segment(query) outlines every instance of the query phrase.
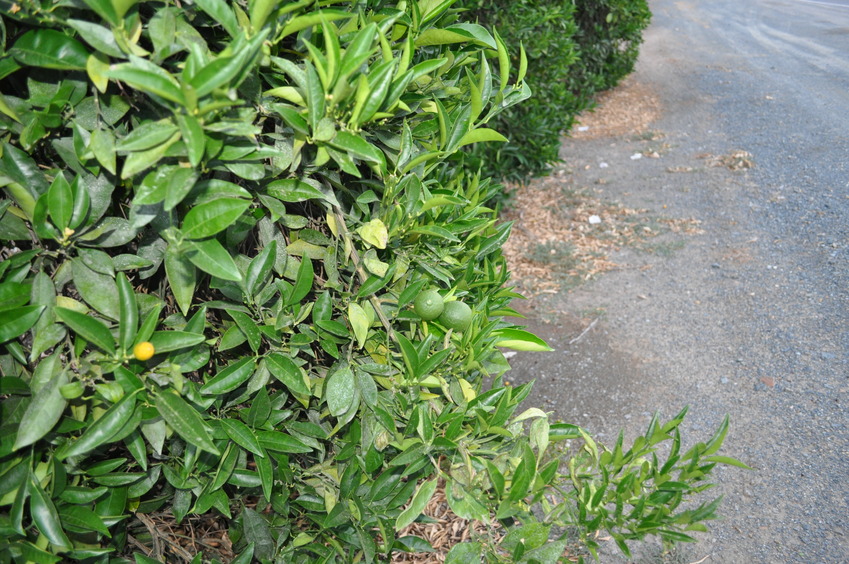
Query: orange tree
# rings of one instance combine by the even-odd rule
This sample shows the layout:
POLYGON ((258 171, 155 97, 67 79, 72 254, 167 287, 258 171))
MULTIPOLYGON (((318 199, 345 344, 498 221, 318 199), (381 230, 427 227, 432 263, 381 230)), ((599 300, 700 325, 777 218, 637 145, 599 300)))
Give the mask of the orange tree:
MULTIPOLYGON (((705 488, 725 431, 683 455, 678 452, 680 416, 664 426, 656 422, 632 449, 604 451, 576 426, 552 423, 540 409, 516 410, 531 388, 505 386, 501 376, 508 367, 499 347, 546 351, 546 343, 508 321, 512 293, 500 247, 510 231, 485 204, 499 188, 475 175, 451 172, 457 151, 470 144, 506 140, 486 125, 493 116, 528 97, 523 65, 513 68, 498 34, 458 19, 447 1, 384 3, 197 0, 189 5, 119 0, 15 4, 3 17, 0 98, 0 238, 4 239, 0 278, 0 562, 119 561, 141 545, 138 516, 166 510, 179 522, 189 515, 216 515, 225 522, 239 561, 373 562, 399 550, 429 550, 425 540, 396 534, 419 516, 441 479, 453 512, 511 530, 499 551, 484 540, 458 547, 451 558, 519 559, 555 562, 566 542, 552 525, 576 525, 592 550, 591 533, 607 528, 621 544, 653 533, 679 541, 713 515, 715 503, 679 511, 687 495, 705 488), (416 316, 412 302, 427 288, 470 308, 470 323, 416 316), (550 444, 567 438, 584 442, 568 470, 550 455, 550 444), (665 463, 649 455, 664 441, 673 442, 665 463)), ((152 542, 136 562, 170 558, 152 542)))

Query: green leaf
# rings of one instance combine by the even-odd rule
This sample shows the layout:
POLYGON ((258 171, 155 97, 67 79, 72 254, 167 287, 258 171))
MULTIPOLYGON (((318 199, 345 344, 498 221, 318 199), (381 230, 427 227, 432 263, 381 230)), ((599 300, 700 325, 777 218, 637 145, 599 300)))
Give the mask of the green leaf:
POLYGON ((296 438, 281 432, 275 431, 257 431, 256 434, 261 446, 265 449, 276 452, 289 453, 305 453, 310 452, 314 449, 296 438))
POLYGON ((354 404, 358 400, 358 396, 355 378, 351 369, 347 365, 333 372, 327 379, 325 383, 325 400, 331 414, 337 417, 346 413, 354 404))
POLYGON ((395 530, 399 531, 414 522, 423 511, 435 492, 438 483, 437 479, 424 482, 420 485, 407 508, 397 517, 395 524, 395 530))
POLYGON ((216 22, 222 25, 227 32, 232 38, 236 38, 240 32, 240 27, 233 11, 225 0, 195 0, 195 3, 216 22))
POLYGON ((102 165, 112 174, 117 174, 117 164, 115 144, 115 139, 113 135, 109 130, 103 129, 97 129, 92 132, 89 143, 89 147, 97 160, 102 165))
POLYGON ((111 538, 111 534, 100 516, 90 509, 86 507, 78 505, 67 505, 60 510, 59 515, 64 526, 83 532, 94 531, 111 538))
POLYGON ((67 404, 67 400, 62 395, 60 389, 69 382, 66 370, 60 370, 51 377, 36 393, 23 415, 12 450, 17 450, 35 443, 54 427, 61 417, 67 404))
POLYGON ((119 273, 116 278, 119 297, 119 345, 124 352, 132 348, 136 334, 138 330, 138 308, 134 291, 127 278, 123 273, 119 273))
POLYGON ((58 174, 50 187, 47 194, 48 210, 54 226, 62 233, 69 226, 73 207, 73 196, 70 184, 67 181, 62 174, 58 174))
POLYGON ((56 507, 32 475, 27 484, 27 488, 30 498, 30 514, 38 529, 56 549, 67 550, 71 548, 72 544, 62 529, 61 522, 56 507))
POLYGON ((55 306, 54 311, 59 319, 76 333, 80 336, 109 354, 115 355, 115 341, 109 329, 101 322, 89 316, 70 309, 55 306))
POLYGON ((178 435, 191 444, 202 450, 218 456, 220 453, 212 441, 207 427, 198 412, 187 403, 179 396, 169 391, 163 391, 155 396, 155 404, 160 414, 178 435))
POLYGON ((17 61, 24 65, 59 70, 84 70, 89 53, 82 43, 58 31, 50 29, 39 29, 29 31, 17 40, 10 51, 17 61))
POLYGON ((361 160, 379 164, 383 163, 385 159, 382 152, 376 147, 361 137, 348 131, 340 130, 330 142, 330 145, 346 152, 350 155, 361 160))
POLYGON ((193 347, 205 341, 205 336, 202 334, 183 331, 156 331, 148 339, 154 346, 156 354, 187 348, 193 347))
POLYGON ((187 250, 185 255, 192 264, 204 271, 223 280, 242 281, 242 275, 230 254, 217 239, 212 239, 192 241, 186 246, 187 250))
POLYGON ((195 266, 185 257, 173 251, 169 247, 166 251, 164 260, 166 273, 171 290, 177 303, 180 308, 183 315, 187 315, 192 303, 197 277, 195 266))
POLYGON ((332 193, 325 193, 307 183, 294 178, 289 178, 270 182, 266 188, 268 194, 284 202, 296 203, 314 199, 324 200, 333 205, 337 206, 339 205, 335 197, 332 193))
POLYGON ((0 311, 0 343, 8 341, 21 335, 30 329, 38 320, 46 306, 38 305, 30 305, 2 311, 0 311))
POLYGON ((180 129, 168 118, 155 121, 148 121, 143 123, 135 128, 127 135, 116 143, 115 147, 117 151, 128 152, 134 152, 147 150, 161 145, 170 139, 180 129))
POLYGON ((277 254, 277 244, 276 240, 271 240, 256 257, 252 259, 247 271, 245 279, 245 288, 249 296, 255 298, 270 274, 273 267, 277 254))
POLYGON ((553 349, 543 340, 529 332, 517 329, 502 329, 494 333, 494 336, 497 340, 494 345, 522 351, 553 351, 553 349))
POLYGON ((308 106, 308 120, 311 131, 317 131, 319 121, 325 117, 325 93, 321 81, 315 68, 311 62, 305 61, 306 85, 306 99, 308 106))
POLYGON ((130 419, 135 409, 137 391, 124 396, 101 415, 101 417, 89 425, 80 437, 75 441, 65 443, 56 453, 57 459, 62 460, 69 457, 85 454, 108 442, 119 433, 130 419))
POLYGON ((484 142, 507 142, 508 139, 493 129, 485 128, 479 128, 468 132, 462 137, 456 147, 457 148, 470 144, 484 142))
POLYGON ((255 320, 246 314, 236 311, 231 311, 230 314, 242 332, 247 338, 251 350, 255 353, 258 351, 262 341, 262 336, 255 320))
POLYGON ((230 198, 221 198, 193 207, 185 216, 182 227, 183 235, 190 239, 202 239, 216 234, 224 230, 237 221, 250 206, 251 202, 240 199, 230 198))
MULTIPOLYGON (((98 312, 116 321, 120 316, 119 293, 115 282, 110 275, 98 272, 91 268, 81 256, 72 260, 72 269, 74 280, 74 285, 85 301, 98 312)), ((97 267, 97 263, 91 265, 97 267)))
POLYGON ((749 470, 753 470, 753 468, 738 460, 734 458, 726 456, 720 455, 716 455, 703 458, 702 461, 706 462, 710 462, 729 465, 749 470))
POLYGON ((480 564, 482 556, 482 544, 478 542, 462 542, 453 546, 446 556, 445 560, 445 564, 480 564))
POLYGON ((264 497, 269 500, 272 498, 274 479, 274 472, 271 457, 267 456, 266 457, 264 451, 261 455, 253 457, 257 468, 257 472, 261 481, 261 485, 264 497))
POLYGON ((205 135, 199 121, 195 116, 188 114, 177 114, 176 119, 179 126, 182 138, 186 145, 190 164, 194 167, 198 167, 202 160, 204 153, 206 141, 205 135))
POLYGON ((232 363, 218 373, 210 380, 200 388, 200 393, 204 395, 219 395, 231 392, 240 386, 252 376, 255 368, 255 360, 250 357, 245 357, 232 363))
POLYGON ((220 422, 228 436, 238 445, 259 457, 265 457, 264 451, 260 445, 256 436, 250 428, 239 420, 231 419, 221 419, 220 422))
POLYGON ((305 381, 300 368, 288 357, 278 353, 272 353, 266 356, 267 365, 273 376, 281 382, 294 394, 308 397, 310 394, 310 389, 305 381))
POLYGON ((186 101, 178 81, 170 73, 143 59, 136 57, 131 57, 131 62, 111 66, 106 75, 110 78, 122 81, 136 89, 162 98, 182 106, 186 106, 186 101))
POLYGON ((126 56, 121 50, 116 41, 112 32, 109 28, 94 23, 76 19, 69 19, 65 22, 80 34, 81 38, 95 49, 111 57, 124 59, 126 56))
POLYGON ((312 288, 314 281, 314 272, 312 262, 308 256, 303 256, 299 267, 294 285, 290 294, 286 299, 285 305, 293 305, 299 303, 307 296, 312 288))

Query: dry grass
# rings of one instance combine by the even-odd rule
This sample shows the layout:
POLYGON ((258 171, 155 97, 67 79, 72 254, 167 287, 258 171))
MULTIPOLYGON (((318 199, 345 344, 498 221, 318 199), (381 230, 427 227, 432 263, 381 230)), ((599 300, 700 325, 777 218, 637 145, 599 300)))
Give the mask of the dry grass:
POLYGON ((596 101, 597 105, 595 109, 582 113, 578 118, 576 125, 569 135, 576 139, 585 139, 643 133, 648 130, 649 125, 659 117, 661 112, 661 101, 652 89, 629 76, 616 88, 599 94, 596 101))

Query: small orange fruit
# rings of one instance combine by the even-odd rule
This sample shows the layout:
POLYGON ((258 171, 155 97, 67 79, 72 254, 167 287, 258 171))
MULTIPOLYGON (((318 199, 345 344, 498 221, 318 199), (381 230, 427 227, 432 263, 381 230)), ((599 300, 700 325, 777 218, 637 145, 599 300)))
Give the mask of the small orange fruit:
POLYGON ((146 361, 153 357, 155 350, 154 345, 148 341, 144 341, 139 343, 134 346, 133 350, 133 354, 136 359, 142 361, 146 361))

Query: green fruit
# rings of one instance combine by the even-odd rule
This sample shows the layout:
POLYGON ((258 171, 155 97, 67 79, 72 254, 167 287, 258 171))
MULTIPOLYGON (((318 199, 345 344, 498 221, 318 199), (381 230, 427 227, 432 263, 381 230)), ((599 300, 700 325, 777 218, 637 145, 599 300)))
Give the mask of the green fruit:
POLYGON ((417 315, 426 321, 434 320, 440 316, 443 312, 444 305, 442 297, 437 290, 426 290, 417 296, 414 302, 414 310, 417 315))
POLYGON ((443 311, 439 318, 440 323, 446 327, 458 331, 465 331, 470 325, 472 317, 472 311, 470 307, 464 303, 459 301, 453 301, 445 304, 443 311))

